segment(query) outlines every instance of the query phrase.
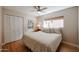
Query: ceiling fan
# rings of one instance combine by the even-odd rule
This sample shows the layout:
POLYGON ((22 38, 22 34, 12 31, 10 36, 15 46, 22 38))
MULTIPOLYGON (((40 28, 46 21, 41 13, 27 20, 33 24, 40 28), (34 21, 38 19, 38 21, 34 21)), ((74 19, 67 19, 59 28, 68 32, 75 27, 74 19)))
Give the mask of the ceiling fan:
POLYGON ((36 9, 37 12, 40 12, 47 9, 47 7, 43 6, 33 6, 35 10, 36 9))

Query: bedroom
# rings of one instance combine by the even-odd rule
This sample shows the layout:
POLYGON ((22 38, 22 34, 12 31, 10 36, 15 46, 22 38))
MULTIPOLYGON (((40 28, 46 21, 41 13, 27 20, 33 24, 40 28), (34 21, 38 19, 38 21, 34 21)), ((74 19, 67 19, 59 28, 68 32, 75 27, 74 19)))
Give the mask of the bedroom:
POLYGON ((79 32, 78 20, 79 8, 78 6, 2 6, 4 7, 0 7, 1 10, 0 11, 1 17, 2 15, 2 20, 0 20, 1 24, 2 22, 2 26, 0 24, 0 33, 2 32, 2 34, 0 34, 1 37, 2 35, 2 39, 0 45, 1 43, 2 52, 32 52, 30 51, 37 52, 45 52, 43 51, 48 52, 52 51, 63 52, 79 52, 79 40, 78 36, 79 32), (1 28, 2 27, 2 30, 1 28))

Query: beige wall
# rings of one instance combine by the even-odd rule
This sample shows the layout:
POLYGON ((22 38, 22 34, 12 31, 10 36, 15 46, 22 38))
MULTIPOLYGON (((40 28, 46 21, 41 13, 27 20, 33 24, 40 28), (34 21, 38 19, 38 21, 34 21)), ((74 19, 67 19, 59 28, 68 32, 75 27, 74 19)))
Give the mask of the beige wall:
POLYGON ((11 10, 3 8, 2 9, 3 14, 11 15, 24 17, 24 14, 19 12, 15 10, 11 10))
POLYGON ((51 18, 51 17, 64 16, 64 23, 63 36, 63 40, 69 42, 70 42, 74 44, 78 44, 78 34, 77 36, 78 32, 78 22, 77 24, 78 18, 78 7, 73 7, 71 8, 66 9, 59 11, 55 12, 45 15, 41 16, 40 15, 41 19, 51 18))
POLYGON ((78 8, 78 46, 79 44, 79 6, 78 8))
POLYGON ((25 28, 24 32, 25 32, 29 29, 27 28, 28 26, 28 20, 32 20, 34 22, 33 26, 34 24, 34 28, 35 30, 36 21, 36 17, 28 14, 27 13, 26 18, 24 21, 24 30, 25 28))
POLYGON ((2 34, 2 8, 0 6, 0 48, 1 50, 1 46, 2 34))

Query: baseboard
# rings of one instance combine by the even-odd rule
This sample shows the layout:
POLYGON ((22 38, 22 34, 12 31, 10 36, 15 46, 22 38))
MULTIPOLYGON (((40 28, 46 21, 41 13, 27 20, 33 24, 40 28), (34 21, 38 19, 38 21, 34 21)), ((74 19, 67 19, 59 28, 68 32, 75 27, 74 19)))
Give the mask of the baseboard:
POLYGON ((7 42, 1 43, 1 45, 4 45, 8 43, 14 42, 22 39, 17 39, 19 40, 15 40, 7 42))
POLYGON ((66 41, 63 41, 61 42, 71 46, 78 48, 79 48, 79 45, 71 43, 66 41))
POLYGON ((11 42, 7 42, 1 43, 2 46, 8 43, 15 42, 13 41, 9 41, 11 42))
POLYGON ((6 44, 7 43, 1 43, 2 46, 6 44))

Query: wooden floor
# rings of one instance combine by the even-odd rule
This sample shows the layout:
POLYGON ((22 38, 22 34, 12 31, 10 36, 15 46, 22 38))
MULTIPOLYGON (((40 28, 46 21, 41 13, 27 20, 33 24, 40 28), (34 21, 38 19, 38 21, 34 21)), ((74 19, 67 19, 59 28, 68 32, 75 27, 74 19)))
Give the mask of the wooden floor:
MULTIPOLYGON (((19 40, 14 42, 8 43, 2 46, 3 50, 3 52, 32 52, 29 48, 24 45, 22 40, 19 40)), ((68 45, 63 43, 61 43, 58 48, 57 51, 58 52, 79 52, 79 49, 68 45)))
POLYGON ((3 49, 2 52, 31 52, 31 50, 27 47, 24 45, 22 40, 19 40, 14 42, 8 43, 2 46, 3 49))
POLYGON ((79 52, 79 48, 72 46, 69 45, 64 43, 61 43, 58 48, 57 52, 79 52))

